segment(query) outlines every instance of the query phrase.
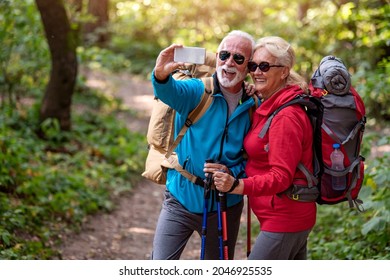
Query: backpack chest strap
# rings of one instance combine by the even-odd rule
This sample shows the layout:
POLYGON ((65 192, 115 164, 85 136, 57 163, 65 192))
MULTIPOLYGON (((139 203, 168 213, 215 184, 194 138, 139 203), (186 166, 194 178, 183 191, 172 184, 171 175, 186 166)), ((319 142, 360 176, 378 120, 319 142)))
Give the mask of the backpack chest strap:
POLYGON ((179 164, 178 159, 176 156, 171 156, 166 159, 170 166, 168 167, 174 169, 180 173, 183 176, 193 183, 202 187, 204 187, 204 183, 202 179, 199 177, 192 174, 186 170, 179 164))

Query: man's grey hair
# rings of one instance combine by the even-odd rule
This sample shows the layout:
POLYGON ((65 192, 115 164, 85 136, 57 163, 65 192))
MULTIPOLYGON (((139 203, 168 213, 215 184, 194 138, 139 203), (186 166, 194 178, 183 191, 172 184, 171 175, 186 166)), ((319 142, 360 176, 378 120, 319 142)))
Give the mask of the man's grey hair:
POLYGON ((218 52, 220 52, 223 45, 228 38, 233 37, 242 37, 242 38, 247 40, 251 43, 252 49, 251 58, 252 56, 254 51, 255 45, 256 44, 254 39, 249 33, 239 30, 233 30, 224 37, 220 44, 218 48, 218 52))

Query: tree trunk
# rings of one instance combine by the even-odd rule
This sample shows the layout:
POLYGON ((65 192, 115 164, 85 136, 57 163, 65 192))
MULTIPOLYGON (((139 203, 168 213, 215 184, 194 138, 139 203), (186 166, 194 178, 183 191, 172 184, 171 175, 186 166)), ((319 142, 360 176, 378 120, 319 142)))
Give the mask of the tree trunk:
POLYGON ((98 45, 103 46, 107 42, 109 38, 109 34, 107 30, 107 26, 109 19, 108 11, 109 5, 109 0, 89 0, 88 5, 88 13, 94 17, 94 21, 86 23, 83 30, 84 36, 88 41, 88 38, 93 38, 93 43, 97 43, 98 45))
POLYGON ((35 0, 41 16, 51 55, 51 61, 52 65, 49 82, 44 95, 40 112, 40 120, 43 121, 48 118, 53 118, 58 119, 61 130, 71 130, 71 106, 72 96, 76 81, 78 65, 76 55, 76 35, 71 29, 64 5, 63 0, 35 0))

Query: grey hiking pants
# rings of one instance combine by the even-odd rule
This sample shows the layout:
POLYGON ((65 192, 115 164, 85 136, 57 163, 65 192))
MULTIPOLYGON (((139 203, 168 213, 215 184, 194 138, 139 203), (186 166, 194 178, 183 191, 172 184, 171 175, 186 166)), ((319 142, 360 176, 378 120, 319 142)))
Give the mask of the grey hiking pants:
POLYGON ((312 229, 304 231, 298 232, 291 232, 285 233, 273 232, 261 231, 257 238, 252 250, 248 258, 250 260, 305 260, 307 257, 307 239, 311 230, 312 229))
MULTIPOLYGON (((202 226, 202 214, 195 214, 188 211, 166 190, 165 197, 157 224, 153 245, 153 250, 151 258, 154 260, 175 260, 179 259, 189 239, 195 230, 201 236, 202 226)), ((208 213, 205 255, 205 259, 219 259, 218 222, 217 212, 208 213)), ((228 246, 229 250, 229 259, 233 259, 235 246, 237 238, 240 222, 240 218, 243 207, 243 200, 239 203, 227 209, 228 246)), ((213 197, 211 195, 209 203, 213 197)))

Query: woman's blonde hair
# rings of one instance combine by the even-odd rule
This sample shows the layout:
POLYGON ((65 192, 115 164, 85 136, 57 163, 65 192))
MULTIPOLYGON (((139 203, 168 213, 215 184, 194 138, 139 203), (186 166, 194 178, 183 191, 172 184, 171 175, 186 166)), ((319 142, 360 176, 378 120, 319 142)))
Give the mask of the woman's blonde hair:
POLYGON ((290 70, 289 74, 286 80, 286 84, 289 85, 298 84, 306 93, 308 90, 308 85, 304 77, 301 76, 292 69, 295 64, 295 52, 289 43, 282 38, 277 36, 269 36, 261 38, 257 41, 254 51, 258 50, 256 49, 264 48, 273 56, 277 59, 276 63, 288 67, 290 70))

